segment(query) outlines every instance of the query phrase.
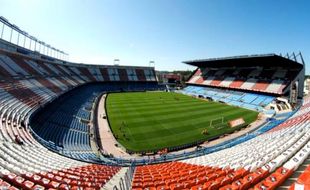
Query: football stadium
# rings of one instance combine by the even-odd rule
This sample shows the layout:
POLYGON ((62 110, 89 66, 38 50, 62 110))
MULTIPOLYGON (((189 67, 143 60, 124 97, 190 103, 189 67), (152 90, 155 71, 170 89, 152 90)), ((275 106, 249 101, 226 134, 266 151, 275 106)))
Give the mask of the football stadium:
POLYGON ((283 54, 278 53, 241 55, 201 59, 183 60, 182 64, 194 68, 182 87, 174 88, 159 82, 154 66, 148 66, 93 64, 79 63, 67 60, 68 54, 32 36, 1 15, 0 20, 1 37, 0 42, 0 112, 1 116, 0 131, 0 189, 51 190, 55 189, 66 190, 72 189, 81 190, 216 190, 272 190, 276 189, 303 190, 310 189, 310 98, 304 94, 306 65, 302 52, 283 54))

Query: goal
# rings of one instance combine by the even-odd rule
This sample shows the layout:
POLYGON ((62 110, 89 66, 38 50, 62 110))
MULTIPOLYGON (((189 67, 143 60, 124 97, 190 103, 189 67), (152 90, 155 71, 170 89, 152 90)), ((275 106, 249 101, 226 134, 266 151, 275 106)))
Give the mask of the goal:
POLYGON ((222 128, 227 125, 225 124, 224 120, 224 117, 220 117, 215 119, 210 120, 210 127, 215 128, 217 129, 222 128))

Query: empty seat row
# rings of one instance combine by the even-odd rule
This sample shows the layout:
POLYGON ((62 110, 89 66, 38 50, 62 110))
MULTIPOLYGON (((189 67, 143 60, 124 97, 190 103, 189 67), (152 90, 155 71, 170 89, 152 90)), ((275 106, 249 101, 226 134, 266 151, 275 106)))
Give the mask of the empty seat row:
POLYGON ((182 189, 199 190, 203 189, 208 190, 214 189, 229 190, 235 189, 236 190, 253 188, 256 189, 274 189, 282 184, 298 167, 310 154, 310 128, 308 120, 300 120, 300 122, 294 123, 289 120, 282 125, 288 125, 288 127, 278 129, 268 133, 264 133, 256 137, 223 150, 197 157, 183 160, 179 162, 174 162, 149 166, 138 166, 136 170, 133 182, 133 189, 182 189))
POLYGON ((228 90, 216 89, 208 87, 207 87, 188 86, 179 92, 190 95, 201 96, 206 98, 210 98, 215 101, 225 102, 225 103, 240 107, 243 107, 249 109, 255 110, 261 112, 263 111, 263 107, 267 106, 268 104, 272 102, 275 98, 271 96, 257 94, 251 93, 239 92, 228 90))

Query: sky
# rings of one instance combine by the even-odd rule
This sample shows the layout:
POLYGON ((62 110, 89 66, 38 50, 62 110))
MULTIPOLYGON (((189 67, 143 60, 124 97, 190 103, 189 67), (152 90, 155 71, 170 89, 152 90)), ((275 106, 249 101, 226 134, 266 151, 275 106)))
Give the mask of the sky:
MULTIPOLYGON (((119 65, 149 66, 149 61, 154 61, 155 70, 190 70, 195 69, 181 62, 183 61, 197 59, 244 55, 271 53, 281 54, 302 52, 306 64, 306 68, 310 66, 310 1, 305 0, 183 0, 0 0, 0 15, 6 18, 11 22, 38 39, 68 53, 70 61, 80 63, 112 65, 114 59, 120 59, 119 65)), ((310 69, 305 69, 309 75, 310 69)))

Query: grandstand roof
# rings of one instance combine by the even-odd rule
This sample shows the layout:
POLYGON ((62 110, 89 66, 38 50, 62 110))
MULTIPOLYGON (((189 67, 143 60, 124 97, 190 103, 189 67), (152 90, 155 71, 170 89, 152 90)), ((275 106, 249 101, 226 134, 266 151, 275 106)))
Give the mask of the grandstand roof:
POLYGON ((251 66, 252 67, 261 66, 288 67, 294 67, 299 68, 303 66, 302 64, 296 61, 274 54, 263 54, 259 55, 248 55, 240 56, 226 57, 218 58, 202 59, 186 61, 182 62, 193 66, 202 67, 232 67, 236 66, 241 67, 247 67, 251 66))

